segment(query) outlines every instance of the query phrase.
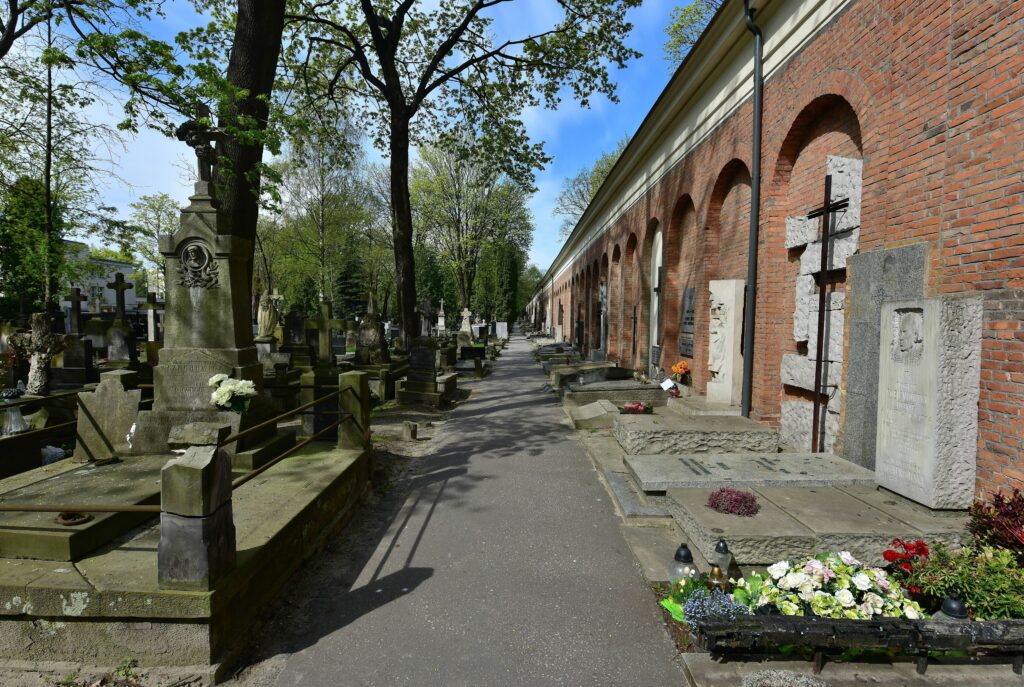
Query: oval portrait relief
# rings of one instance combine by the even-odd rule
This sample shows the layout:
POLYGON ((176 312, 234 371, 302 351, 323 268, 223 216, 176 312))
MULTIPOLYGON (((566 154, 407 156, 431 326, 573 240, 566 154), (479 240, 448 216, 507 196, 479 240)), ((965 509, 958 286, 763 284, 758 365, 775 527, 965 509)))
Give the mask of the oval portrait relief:
POLYGON ((181 249, 179 271, 180 276, 179 285, 189 288, 212 288, 217 286, 218 280, 217 264, 208 246, 202 240, 195 240, 185 243, 181 249))

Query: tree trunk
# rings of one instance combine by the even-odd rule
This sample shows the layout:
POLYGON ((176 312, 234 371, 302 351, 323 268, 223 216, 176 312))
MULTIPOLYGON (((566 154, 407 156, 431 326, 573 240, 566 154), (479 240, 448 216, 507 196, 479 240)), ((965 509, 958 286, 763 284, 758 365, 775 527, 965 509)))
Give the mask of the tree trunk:
MULTIPOLYGON (((237 20, 227 72, 227 80, 235 89, 244 90, 248 95, 235 102, 231 108, 219 113, 221 126, 230 128, 238 125, 239 119, 252 118, 264 131, 269 115, 269 100, 271 95, 281 48, 286 0, 238 0, 237 20)), ((244 143, 229 135, 218 147, 218 152, 226 159, 218 167, 215 179, 219 190, 218 233, 231 234, 254 242, 258 218, 260 187, 259 167, 262 161, 264 148, 263 142, 244 143)), ((253 253, 251 248, 247 261, 250 286, 253 269, 253 253)))
POLYGON ((416 297, 415 268, 413 245, 412 211, 408 177, 409 169, 409 121, 405 116, 392 110, 390 137, 390 192, 391 196, 393 240, 396 271, 395 278, 396 282, 397 304, 404 346, 407 351, 411 345, 412 338, 419 335, 419 322, 415 312, 416 297))

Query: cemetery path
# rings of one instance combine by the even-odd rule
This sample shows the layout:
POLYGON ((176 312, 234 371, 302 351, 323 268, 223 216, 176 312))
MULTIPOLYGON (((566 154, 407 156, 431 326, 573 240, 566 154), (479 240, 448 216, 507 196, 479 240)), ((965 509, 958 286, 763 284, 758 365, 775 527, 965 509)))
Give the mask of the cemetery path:
POLYGON ((470 383, 474 396, 455 411, 437 442, 417 463, 404 504, 349 589, 329 588, 304 606, 302 626, 278 660, 275 685, 310 687, 348 685, 678 685, 686 683, 674 660, 677 651, 662 627, 661 614, 621 534, 613 508, 581 446, 570 438, 570 429, 555 398, 540 391, 544 381, 524 339, 515 336, 489 378, 470 383))

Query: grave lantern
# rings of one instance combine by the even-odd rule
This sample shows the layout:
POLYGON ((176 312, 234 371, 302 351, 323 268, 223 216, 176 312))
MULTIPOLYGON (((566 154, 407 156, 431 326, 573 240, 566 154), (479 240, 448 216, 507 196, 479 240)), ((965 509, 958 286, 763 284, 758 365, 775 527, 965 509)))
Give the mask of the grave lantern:
POLYGON ((720 538, 715 547, 715 554, 713 562, 728 576, 732 572, 734 564, 734 558, 724 538, 720 538))
POLYGON ((673 561, 669 569, 669 582, 675 582, 681 580, 698 578, 700 573, 694 562, 693 555, 684 541, 676 550, 673 561))
POLYGON ((932 619, 936 621, 957 622, 963 622, 968 619, 968 615, 966 607, 963 603, 958 594, 952 592, 942 603, 940 611, 933 615, 932 619))

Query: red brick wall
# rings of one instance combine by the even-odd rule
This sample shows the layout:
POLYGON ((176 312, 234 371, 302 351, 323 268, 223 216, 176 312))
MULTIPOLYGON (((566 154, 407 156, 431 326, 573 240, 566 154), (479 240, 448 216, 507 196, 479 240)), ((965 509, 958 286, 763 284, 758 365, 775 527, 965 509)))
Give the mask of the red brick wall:
MULTIPOLYGON (((979 429, 978 491, 1024 485, 1024 183, 1024 4, 1000 0, 942 3, 858 0, 767 81, 765 92, 761 229, 755 357, 754 416, 774 424, 784 393, 777 372, 782 353, 796 350, 792 335, 793 281, 798 267, 784 247, 784 217, 820 204, 826 154, 863 158, 864 170, 861 252, 926 241, 930 257, 926 295, 972 292, 985 298, 979 429)), ((707 279, 745 278, 749 222, 750 102, 710 135, 624 215, 571 271, 575 274, 619 245, 621 271, 611 264, 611 355, 625 365, 637 366, 645 345, 638 346, 638 360, 630 357, 632 305, 647 306, 640 289, 651 220, 664 221, 668 291, 664 301, 664 362, 675 361, 682 284, 697 285, 697 336, 694 364, 696 386, 703 389, 706 349, 707 279), (685 195, 692 199, 693 231, 675 232, 679 202, 685 195)), ((646 326, 642 321, 637 331, 646 338, 646 326)))

